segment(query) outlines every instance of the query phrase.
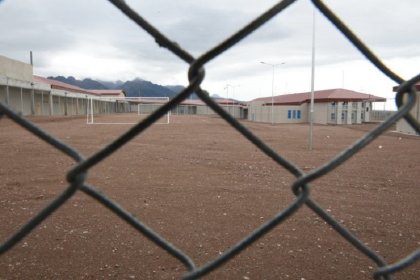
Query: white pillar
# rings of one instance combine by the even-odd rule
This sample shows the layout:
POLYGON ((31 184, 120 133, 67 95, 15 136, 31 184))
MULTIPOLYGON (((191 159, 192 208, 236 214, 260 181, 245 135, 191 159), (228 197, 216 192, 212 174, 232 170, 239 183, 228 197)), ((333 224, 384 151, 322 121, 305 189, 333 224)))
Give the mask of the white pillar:
POLYGON ((353 111, 352 106, 352 102, 348 102, 347 115, 347 124, 352 124, 352 113, 353 111))
POLYGON ((337 102, 337 114, 336 118, 337 122, 335 123, 339 124, 342 124, 342 116, 343 106, 343 102, 337 102))

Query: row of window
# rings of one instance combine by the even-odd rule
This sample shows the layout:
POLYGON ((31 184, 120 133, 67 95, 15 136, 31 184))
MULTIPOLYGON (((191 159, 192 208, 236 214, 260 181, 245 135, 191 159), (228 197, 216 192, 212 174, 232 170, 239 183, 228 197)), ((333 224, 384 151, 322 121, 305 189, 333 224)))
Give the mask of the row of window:
MULTIPOLYGON (((359 105, 359 103, 357 102, 353 102, 352 104, 352 108, 357 109, 359 105)), ((342 103, 342 107, 344 108, 348 108, 348 102, 346 101, 342 103)), ((368 108, 369 108, 365 102, 362 102, 361 104, 362 108, 365 108, 365 106, 368 112, 368 108)), ((330 106, 334 108, 337 104, 336 102, 332 102, 330 106)))
MULTIPOLYGON (((331 113, 331 120, 335 120, 336 116, 336 114, 335 113, 331 113)), ((346 116, 345 116, 346 114, 345 113, 341 113, 341 120, 344 120, 346 116)), ((361 118, 363 121, 364 117, 364 112, 361 112, 361 118)), ((351 116, 353 121, 354 119, 355 121, 355 115, 353 112, 351 116)))
POLYGON ((301 110, 288 110, 288 119, 301 119, 301 110))

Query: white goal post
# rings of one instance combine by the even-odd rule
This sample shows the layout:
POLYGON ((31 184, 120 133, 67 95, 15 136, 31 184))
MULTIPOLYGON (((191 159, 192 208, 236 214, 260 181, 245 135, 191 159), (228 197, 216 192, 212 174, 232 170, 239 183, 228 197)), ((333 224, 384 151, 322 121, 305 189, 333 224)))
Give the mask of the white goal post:
MULTIPOLYGON (((89 96, 87 99, 86 109, 87 115, 87 124, 135 124, 149 115, 168 102, 169 102, 169 97, 119 97, 89 96)), ((170 110, 165 116, 159 119, 156 123, 170 124, 170 110)))

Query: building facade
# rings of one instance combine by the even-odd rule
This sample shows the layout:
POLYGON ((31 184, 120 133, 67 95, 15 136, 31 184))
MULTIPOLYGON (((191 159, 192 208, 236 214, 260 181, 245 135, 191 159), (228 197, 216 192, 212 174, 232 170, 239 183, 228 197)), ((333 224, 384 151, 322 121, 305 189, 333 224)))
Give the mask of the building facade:
MULTIPOLYGON (((116 99, 125 97, 125 93, 121 90, 89 90, 58 81, 34 75, 32 65, 17 61, 0 55, 0 102, 8 106, 15 111, 25 116, 32 115, 54 116, 83 115, 90 113, 97 114, 102 114, 126 112, 137 112, 138 101, 134 102, 118 100, 116 99)), ((180 115, 217 115, 207 104, 200 100, 190 100, 188 99, 174 107, 171 112, 180 115)), ((227 113, 236 118, 245 119, 247 110, 246 104, 232 99, 217 98, 213 100, 220 105, 227 113)), ((158 103, 153 106, 149 105, 149 111, 153 111, 162 105, 158 103)))
MULTIPOLYGON (((338 125, 345 124, 359 124, 370 121, 370 115, 372 106, 372 102, 385 102, 387 99, 367 94, 344 89, 329 89, 329 90, 314 91, 314 123, 323 124, 334 124, 338 125)), ((257 122, 278 123, 309 123, 311 92, 302 93, 289 94, 271 97, 259 98, 248 103, 248 120, 257 122)))
POLYGON ((118 97, 125 96, 123 90, 88 90, 57 81, 34 75, 32 65, 17 61, 0 55, 0 101, 15 111, 23 115, 42 115, 46 116, 67 115, 83 115, 87 113, 88 98, 98 99, 95 107, 97 111, 105 110, 104 108, 112 109, 116 105, 111 105, 100 100, 101 96, 118 97))

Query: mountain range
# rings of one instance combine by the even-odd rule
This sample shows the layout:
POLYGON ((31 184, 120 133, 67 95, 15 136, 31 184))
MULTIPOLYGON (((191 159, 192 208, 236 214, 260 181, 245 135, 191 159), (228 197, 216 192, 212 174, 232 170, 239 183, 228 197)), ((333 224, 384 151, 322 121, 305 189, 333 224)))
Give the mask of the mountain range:
MULTIPOLYGON (((129 81, 116 81, 114 82, 110 81, 106 81, 94 80, 90 78, 86 78, 82 80, 78 80, 72 76, 66 77, 62 76, 58 76, 54 77, 51 76, 47 78, 59 81, 86 89, 120 89, 125 91, 127 97, 135 97, 139 96, 150 97, 168 97, 172 98, 186 87, 179 85, 172 85, 164 86, 153 83, 139 78, 129 81)), ((198 99, 198 96, 194 93, 188 98, 193 99, 198 99)))

